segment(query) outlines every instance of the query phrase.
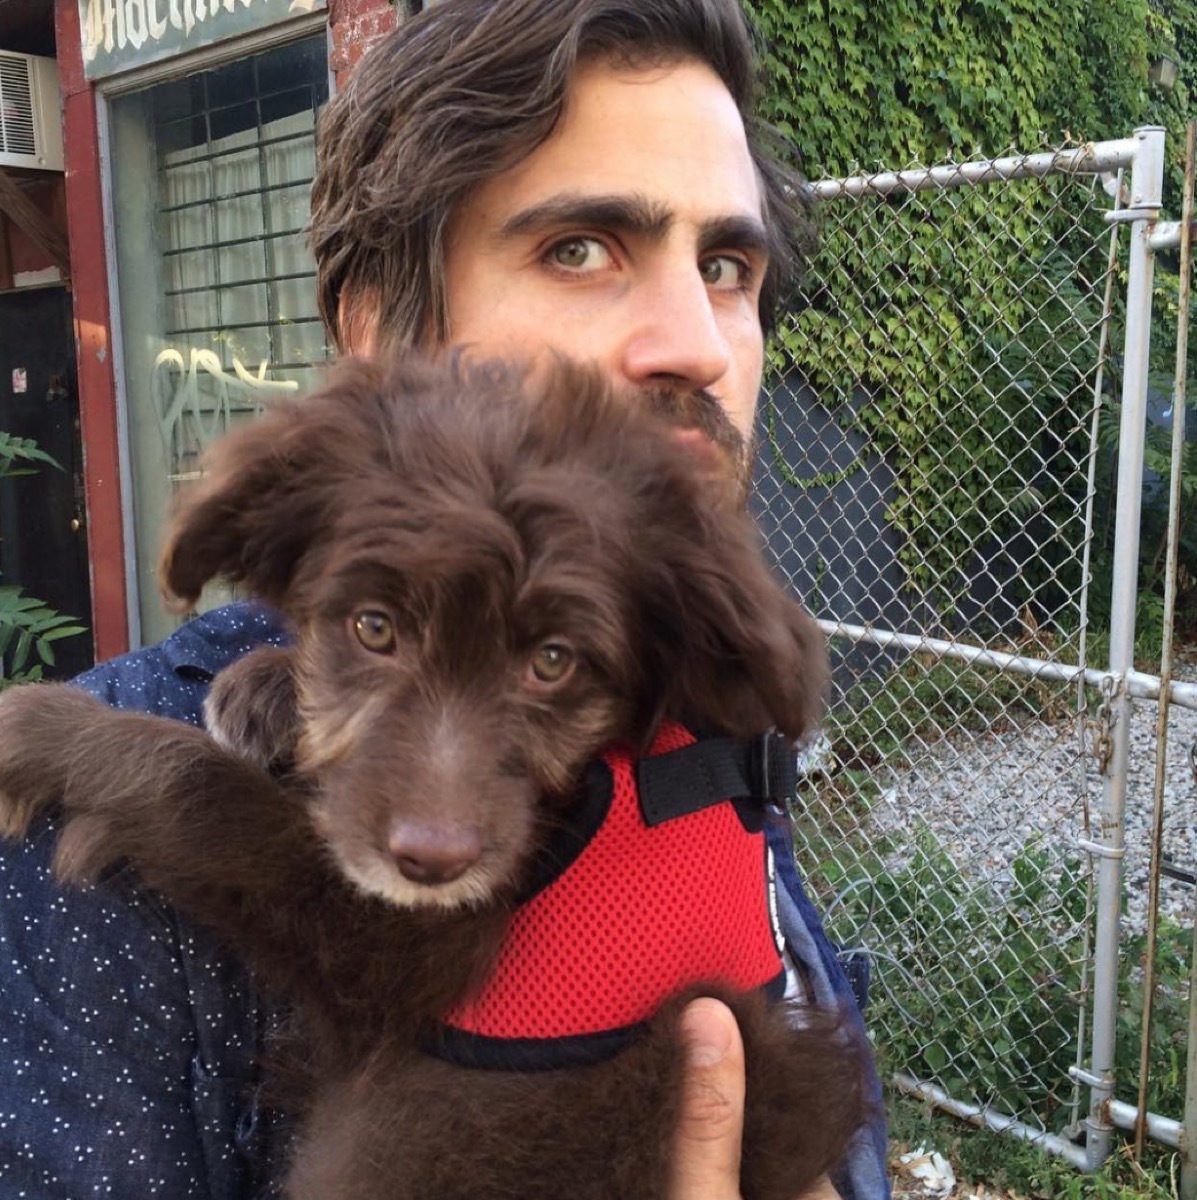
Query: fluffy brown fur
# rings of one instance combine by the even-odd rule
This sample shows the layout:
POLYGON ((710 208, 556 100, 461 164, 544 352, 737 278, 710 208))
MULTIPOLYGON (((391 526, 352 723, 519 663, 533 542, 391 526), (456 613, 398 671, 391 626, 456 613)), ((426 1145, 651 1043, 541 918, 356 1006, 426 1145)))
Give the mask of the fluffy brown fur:
MULTIPOLYGON (((422 1055, 416 1046, 429 1021, 474 987, 490 965, 521 882, 550 830, 567 819, 582 766, 611 742, 644 744, 665 716, 743 737, 773 725, 795 738, 815 720, 825 673, 819 633, 760 563, 749 518, 657 420, 605 391, 593 374, 560 364, 536 383, 500 367, 411 363, 342 365, 320 395, 278 407, 222 444, 177 517, 161 561, 164 587, 187 603, 217 574, 237 580, 287 613, 298 635, 294 651, 256 651, 216 681, 208 711, 220 741, 175 722, 108 709, 62 685, 13 689, 0 698, 0 832, 19 837, 37 809, 59 806, 64 820, 54 867, 64 881, 83 881, 127 860, 144 882, 241 951, 263 982, 293 1001, 313 1079, 287 1190, 293 1200, 651 1198, 663 1196, 680 1083, 679 997, 632 1048, 598 1067, 537 1073, 466 1071, 422 1055)), ((731 997, 747 1039, 749 1088, 742 1190, 749 1200, 791 1200, 835 1164, 864 1116, 861 1045, 832 1014, 769 1012, 756 997, 731 997)))

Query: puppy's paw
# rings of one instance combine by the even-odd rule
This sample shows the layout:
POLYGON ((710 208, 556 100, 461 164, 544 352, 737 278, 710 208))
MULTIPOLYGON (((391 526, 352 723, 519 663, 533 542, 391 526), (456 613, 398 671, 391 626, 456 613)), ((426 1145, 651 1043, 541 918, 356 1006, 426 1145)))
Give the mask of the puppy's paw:
POLYGON ((21 838, 37 814, 64 801, 76 763, 75 747, 83 731, 105 710, 87 694, 60 684, 32 684, 6 689, 0 696, 0 837, 21 838))
POLYGON ((19 840, 24 837, 37 811, 44 807, 42 800, 18 789, 5 789, 0 786, 0 838, 19 840))
POLYGON ((66 818, 60 832, 52 863, 54 876, 64 884, 86 885, 96 882, 104 871, 125 857, 114 847, 112 832, 103 816, 98 813, 81 813, 66 818))
POLYGON ((278 772, 287 770, 293 765, 299 728, 299 721, 292 663, 292 650, 267 647, 253 651, 216 675, 204 705, 205 725, 212 738, 229 753, 263 770, 278 772))

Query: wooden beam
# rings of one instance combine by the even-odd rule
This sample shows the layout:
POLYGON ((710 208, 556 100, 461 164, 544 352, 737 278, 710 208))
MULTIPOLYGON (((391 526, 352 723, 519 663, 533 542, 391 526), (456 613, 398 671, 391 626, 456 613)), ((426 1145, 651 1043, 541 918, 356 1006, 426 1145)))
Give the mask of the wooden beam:
POLYGON ((70 279, 70 263, 67 239, 63 232, 27 196, 7 170, 0 168, 0 208, 42 252, 48 255, 65 280, 70 279))

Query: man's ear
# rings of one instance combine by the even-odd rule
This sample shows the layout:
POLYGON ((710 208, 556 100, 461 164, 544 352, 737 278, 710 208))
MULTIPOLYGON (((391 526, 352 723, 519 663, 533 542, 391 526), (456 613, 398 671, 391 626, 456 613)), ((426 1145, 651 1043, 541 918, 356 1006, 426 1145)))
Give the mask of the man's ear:
POLYGON ((335 503, 330 493, 344 478, 347 461, 352 461, 352 443, 361 437, 362 400, 379 396, 380 372, 365 361, 338 365, 330 385, 309 398, 279 402, 258 419, 220 440, 207 457, 204 477, 184 494, 170 527, 159 561, 159 582, 169 602, 179 609, 192 605, 207 582, 219 576, 244 584, 259 598, 280 606, 301 558, 318 537, 335 503))
POLYGON ((737 736, 751 736, 773 726, 795 741, 815 727, 820 721, 829 674, 825 638, 815 622, 774 579, 757 551, 755 534, 746 515, 723 514, 723 527, 706 545, 675 544, 670 569, 677 574, 671 614, 662 609, 657 620, 673 625, 663 643, 665 660, 654 665, 666 689, 660 709, 696 726, 737 736))

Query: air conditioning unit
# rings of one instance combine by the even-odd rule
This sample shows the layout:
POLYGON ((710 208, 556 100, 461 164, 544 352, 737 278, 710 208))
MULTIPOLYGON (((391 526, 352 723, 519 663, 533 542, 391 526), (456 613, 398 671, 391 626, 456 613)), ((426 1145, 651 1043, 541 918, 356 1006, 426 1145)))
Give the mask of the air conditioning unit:
POLYGON ((62 129, 57 65, 54 59, 0 50, 0 167, 18 167, 61 172, 64 168, 62 129))

